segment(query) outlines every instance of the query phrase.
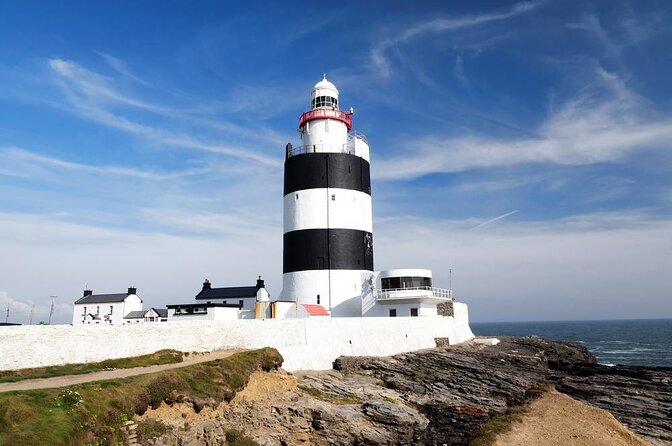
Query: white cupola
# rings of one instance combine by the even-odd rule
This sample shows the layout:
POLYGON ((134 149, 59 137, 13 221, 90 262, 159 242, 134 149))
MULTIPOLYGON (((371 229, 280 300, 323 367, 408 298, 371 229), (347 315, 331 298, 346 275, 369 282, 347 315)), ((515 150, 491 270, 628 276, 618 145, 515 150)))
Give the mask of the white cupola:
POLYGON ((311 93, 311 109, 325 107, 338 109, 338 99, 339 93, 334 84, 328 81, 325 74, 322 80, 315 84, 311 93))

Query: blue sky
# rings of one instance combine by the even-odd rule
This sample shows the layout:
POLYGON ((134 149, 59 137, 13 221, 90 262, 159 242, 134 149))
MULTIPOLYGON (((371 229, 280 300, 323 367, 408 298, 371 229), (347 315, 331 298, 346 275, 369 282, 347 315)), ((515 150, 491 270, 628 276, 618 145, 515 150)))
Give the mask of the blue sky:
POLYGON ((86 283, 97 292, 117 292, 135 284, 148 307, 191 300, 206 276, 217 286, 252 284, 257 274, 264 274, 273 295, 281 289, 282 167, 285 142, 298 142, 297 118, 308 106, 310 88, 326 73, 341 91, 341 106, 355 108, 354 127, 367 135, 372 149, 375 255, 376 268, 425 267, 434 269, 436 286, 447 286, 450 267, 457 297, 470 305, 472 319, 480 321, 671 317, 672 259, 672 57, 672 7, 667 2, 589 1, 485 2, 291 3, 159 2, 5 2, 0 21, 0 307, 9 302, 14 320, 24 322, 33 303, 38 318, 47 318, 49 295, 58 295, 57 320, 69 322, 71 304, 86 283))

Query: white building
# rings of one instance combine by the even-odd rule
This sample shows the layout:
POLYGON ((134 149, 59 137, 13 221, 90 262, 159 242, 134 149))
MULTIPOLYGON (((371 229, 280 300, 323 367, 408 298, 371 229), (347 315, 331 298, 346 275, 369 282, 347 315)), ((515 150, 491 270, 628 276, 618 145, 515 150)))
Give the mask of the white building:
POLYGON ((167 315, 167 309, 150 308, 149 310, 145 310, 133 311, 129 312, 124 318, 124 323, 139 323, 162 322, 166 322, 168 318, 167 315))
POLYGON ((196 320, 220 320, 243 319, 256 319, 257 302, 267 304, 271 298, 265 287, 264 279, 259 275, 255 286, 213 288, 209 280, 205 279, 201 290, 195 297, 197 303, 178 304, 168 305, 168 321, 196 320))
POLYGON ((370 277, 362 295, 362 315, 373 317, 412 317, 437 316, 437 304, 445 302, 453 302, 451 290, 433 287, 432 280, 432 271, 427 269, 396 269, 373 273, 370 277))
POLYGON ((142 311, 142 300, 136 295, 137 289, 131 286, 126 293, 108 294, 100 294, 94 295, 92 290, 84 290, 83 297, 79 299, 74 303, 73 317, 72 325, 83 324, 115 324, 119 325, 124 323, 124 317, 132 311, 142 311))
POLYGON ((168 318, 168 322, 174 322, 200 320, 232 320, 241 319, 241 310, 239 304, 230 304, 206 302, 191 304, 176 304, 167 306, 168 318))

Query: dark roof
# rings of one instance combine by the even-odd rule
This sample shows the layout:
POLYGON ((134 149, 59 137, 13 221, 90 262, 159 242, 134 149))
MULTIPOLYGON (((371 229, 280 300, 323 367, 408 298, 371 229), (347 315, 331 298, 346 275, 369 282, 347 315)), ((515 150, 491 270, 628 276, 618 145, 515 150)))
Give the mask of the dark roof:
POLYGON ((167 310, 166 308, 160 309, 155 308, 151 308, 151 310, 155 311, 158 315, 160 317, 167 317, 167 310))
POLYGON ((200 308, 207 307, 205 308, 220 307, 235 308, 239 308, 239 304, 230 304, 212 303, 208 302, 208 303, 184 304, 177 304, 167 305, 167 309, 184 308, 200 308))
POLYGON ((106 303, 122 302, 128 297, 128 293, 119 293, 117 294, 105 294, 91 295, 83 297, 77 300, 74 304, 106 303))
POLYGON ((228 299, 256 297, 257 291, 257 286, 246 286, 244 287, 236 287, 214 288, 203 290, 196 295, 196 299, 201 299, 205 300, 210 299, 228 299))
POLYGON ((142 310, 138 310, 140 311, 130 311, 125 317, 124 315, 124 319, 130 319, 143 318, 146 311, 142 310))

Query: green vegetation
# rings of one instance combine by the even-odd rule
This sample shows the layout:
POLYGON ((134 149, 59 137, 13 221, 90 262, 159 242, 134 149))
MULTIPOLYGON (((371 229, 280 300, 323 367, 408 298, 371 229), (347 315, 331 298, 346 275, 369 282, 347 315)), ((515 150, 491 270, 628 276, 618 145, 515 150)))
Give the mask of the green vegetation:
POLYGON ((29 379, 48 378, 60 376, 85 374, 100 371, 115 369, 142 367, 174 363, 178 363, 183 361, 183 353, 173 350, 162 350, 152 354, 135 357, 116 359, 93 363, 79 364, 71 364, 67 365, 25 369, 9 371, 0 371, 0 383, 9 382, 15 382, 29 379))
POLYGON ((247 437, 242 433, 234 429, 230 429, 225 432, 225 437, 229 446, 260 446, 257 442, 247 437))
POLYGON ((470 441, 469 446, 490 446, 494 444, 498 435, 509 430, 514 423, 519 422, 524 414, 527 413, 527 408, 523 406, 511 406, 505 413, 490 420, 481 427, 479 435, 470 441))
POLYGON ((299 385, 298 388, 307 394, 317 399, 328 402, 334 404, 342 405, 355 404, 360 404, 363 402, 352 395, 345 395, 345 396, 328 393, 318 389, 302 385, 299 385))
POLYGON ((481 428, 478 435, 470 441, 469 446, 490 446, 494 444, 498 435, 509 430, 514 423, 519 422, 528 411, 528 405, 531 401, 540 397, 553 388, 553 384, 538 384, 528 389, 525 395, 525 406, 510 406, 505 413, 494 418, 485 423, 481 428))
MULTIPOLYGON (((61 389, 51 389, 4 393, 0 394, 0 443, 15 446, 91 445, 100 446, 113 446, 123 442, 122 425, 135 414, 142 414, 150 407, 156 408, 164 401, 171 402, 180 401, 191 402, 197 411, 207 404, 216 405, 225 400, 230 401, 247 383, 251 374, 258 369, 268 371, 281 365, 283 359, 275 349, 261 349, 236 354, 223 359, 158 373, 138 376, 124 379, 89 383, 61 389)), ((145 435, 161 431, 161 426, 155 423, 145 426, 145 435)), ((248 441, 244 436, 239 436, 239 441, 248 441)), ((235 443, 243 445, 252 443, 235 443)))
POLYGON ((150 419, 148 418, 138 423, 138 427, 136 431, 139 440, 150 440, 160 436, 168 431, 168 426, 158 420, 150 419))

